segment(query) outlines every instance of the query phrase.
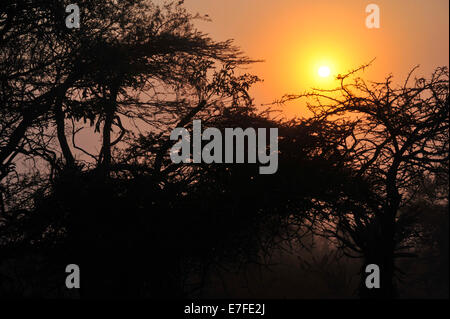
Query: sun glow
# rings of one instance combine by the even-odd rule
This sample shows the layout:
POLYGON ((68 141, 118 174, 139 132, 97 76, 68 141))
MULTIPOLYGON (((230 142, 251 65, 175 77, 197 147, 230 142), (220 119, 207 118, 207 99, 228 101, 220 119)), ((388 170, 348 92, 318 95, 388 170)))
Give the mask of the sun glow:
POLYGON ((324 78, 329 76, 330 74, 330 68, 327 66, 320 66, 318 70, 318 74, 319 76, 324 78))

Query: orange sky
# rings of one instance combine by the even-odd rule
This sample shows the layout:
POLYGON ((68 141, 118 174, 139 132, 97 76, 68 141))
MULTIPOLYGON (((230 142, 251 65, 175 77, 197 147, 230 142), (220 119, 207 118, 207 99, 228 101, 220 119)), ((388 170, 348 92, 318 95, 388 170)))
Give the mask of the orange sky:
MULTIPOLYGON (((256 104, 271 102, 286 93, 300 93, 312 87, 327 87, 333 81, 332 77, 324 79, 317 76, 317 69, 324 64, 328 65, 334 75, 348 71, 375 58, 375 62, 364 74, 365 79, 380 80, 391 72, 400 82, 414 65, 420 64, 419 75, 428 75, 437 66, 449 65, 449 0, 375 0, 371 1, 353 0, 336 1, 332 0, 186 0, 185 5, 193 13, 208 14, 213 22, 198 22, 198 26, 201 31, 208 33, 216 40, 225 40, 231 38, 252 58, 265 60, 266 62, 251 66, 250 71, 264 79, 264 83, 256 85, 251 92, 255 99, 256 104), (368 3, 374 3, 380 6, 381 29, 368 29, 365 25, 366 14, 365 9, 368 3)), ((302 115, 303 108, 297 103, 290 103, 285 107, 287 115, 302 115)))

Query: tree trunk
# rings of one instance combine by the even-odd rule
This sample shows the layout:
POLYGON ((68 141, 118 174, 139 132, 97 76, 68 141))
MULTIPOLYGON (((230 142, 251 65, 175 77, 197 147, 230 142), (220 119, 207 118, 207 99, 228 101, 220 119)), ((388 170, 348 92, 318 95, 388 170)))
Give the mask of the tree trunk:
POLYGON ((100 164, 103 173, 107 176, 109 176, 109 172, 111 163, 111 136, 112 126, 116 110, 117 97, 119 85, 114 85, 111 90, 109 100, 105 108, 105 118, 103 130, 103 139, 101 157, 102 155, 102 161, 100 164))
POLYGON ((395 283, 395 249, 396 245, 395 240, 395 218, 398 207, 398 202, 396 197, 395 204, 393 200, 387 205, 383 215, 378 218, 378 228, 372 241, 369 242, 364 253, 364 263, 362 269, 362 279, 360 289, 360 298, 376 298, 391 299, 397 297, 397 291, 395 283), (365 268, 370 264, 374 264, 378 266, 380 271, 380 288, 366 288, 366 277, 371 274, 365 272, 365 268))
POLYGON ((397 157, 388 171, 386 181, 386 198, 383 211, 377 218, 376 222, 378 226, 375 230, 373 237, 367 244, 364 254, 364 264, 362 268, 362 278, 360 286, 360 298, 377 298, 390 299, 398 297, 395 282, 395 250, 396 244, 395 240, 396 224, 396 218, 401 199, 396 182, 397 173, 400 161, 397 157), (366 277, 371 274, 365 272, 365 268, 370 264, 374 264, 378 266, 380 271, 380 288, 366 288, 366 277))
POLYGON ((59 96, 55 104, 55 120, 57 127, 57 137, 64 157, 66 162, 66 165, 71 168, 75 166, 75 160, 69 147, 65 133, 65 117, 64 113, 62 109, 62 104, 63 96, 59 96))

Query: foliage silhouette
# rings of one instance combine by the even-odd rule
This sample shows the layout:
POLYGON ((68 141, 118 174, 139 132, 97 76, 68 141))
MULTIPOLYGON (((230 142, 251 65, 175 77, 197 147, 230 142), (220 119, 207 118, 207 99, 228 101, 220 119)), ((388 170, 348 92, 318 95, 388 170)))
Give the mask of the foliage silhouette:
POLYGON ((373 263, 379 265, 382 273, 380 289, 366 289, 364 282, 365 273, 363 268, 360 292, 361 296, 391 298, 397 295, 394 278, 397 268, 395 262, 398 258, 415 256, 410 251, 414 246, 414 242, 425 233, 412 230, 415 224, 411 217, 419 212, 410 208, 421 191, 434 192, 433 203, 441 207, 448 207, 448 190, 446 186, 448 181, 449 87, 449 76, 447 67, 437 68, 429 79, 421 78, 412 79, 415 67, 402 85, 396 88, 390 75, 383 83, 368 82, 359 77, 348 83, 364 66, 348 74, 337 76, 341 86, 334 90, 318 90, 302 95, 285 95, 280 103, 305 97, 314 98, 315 103, 308 105, 316 121, 323 121, 335 127, 349 127, 348 131, 336 138, 331 135, 326 138, 334 141, 343 167, 350 169, 352 178, 336 189, 330 200, 319 200, 315 209, 323 219, 318 225, 320 233, 337 241, 338 245, 351 257, 364 257, 364 266, 373 263), (431 189, 422 187, 425 180, 431 180, 435 187, 431 189), (362 179, 364 187, 354 183, 362 179))

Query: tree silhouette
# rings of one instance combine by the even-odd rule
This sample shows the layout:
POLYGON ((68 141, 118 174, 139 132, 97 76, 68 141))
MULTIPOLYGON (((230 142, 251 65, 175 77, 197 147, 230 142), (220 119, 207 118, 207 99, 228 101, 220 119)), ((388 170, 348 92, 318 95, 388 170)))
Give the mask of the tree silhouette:
MULTIPOLYGON (((64 1, 29 1, 23 4, 6 1, 1 10, 2 58, 1 67, 2 87, 1 91, 2 115, 0 159, 2 178, 2 214, 4 230, 2 240, 9 247, 2 250, 5 258, 12 251, 21 252, 40 251, 46 254, 56 245, 63 256, 79 257, 80 263, 86 265, 86 294, 92 296, 97 293, 128 294, 127 289, 108 290, 113 286, 105 283, 114 271, 103 275, 105 280, 99 279, 106 261, 112 258, 115 250, 125 252, 129 245, 138 243, 138 238, 132 238, 126 229, 121 229, 123 214, 128 212, 129 228, 138 227, 140 214, 150 206, 137 208, 130 199, 152 190, 151 199, 161 195, 166 181, 165 173, 160 173, 170 144, 168 135, 173 127, 187 125, 193 117, 204 118, 221 113, 227 107, 247 107, 252 103, 246 90, 258 79, 250 75, 233 75, 236 68, 251 62, 230 41, 216 42, 193 28, 193 20, 202 18, 188 13, 178 4, 168 2, 160 5, 145 1, 122 1, 118 3, 107 1, 86 1, 82 7, 82 29, 68 29, 64 25, 64 1), (91 154, 76 142, 76 136, 87 124, 102 135, 98 154, 91 154), (19 157, 31 159, 35 164, 30 175, 14 165, 19 157), (135 152, 122 152, 120 148, 129 144, 131 151, 137 142, 140 148, 135 152), (132 196, 128 192, 139 184, 143 189, 132 196), (136 126, 145 134, 136 135, 136 126), (122 244, 116 242, 123 239, 132 243, 122 244), (126 181, 137 172, 132 181, 126 181)), ((127 262, 125 256, 114 270, 127 262)), ((141 235, 146 232, 146 228, 136 231, 141 235)), ((134 274, 129 266, 128 275, 134 274)), ((55 261, 57 266, 65 262, 55 261)))
MULTIPOLYGON (((395 259, 411 256, 409 252, 411 240, 410 221, 405 209, 416 197, 425 178, 435 181, 448 180, 448 159, 449 95, 448 69, 444 67, 436 69, 429 79, 419 78, 411 79, 415 68, 411 71, 403 85, 395 87, 391 75, 383 82, 368 82, 357 76, 350 84, 349 79, 364 67, 339 77, 340 85, 337 89, 328 91, 318 90, 308 94, 298 95, 286 95, 280 102, 307 97, 315 99, 315 103, 308 105, 316 121, 327 122, 329 127, 348 127, 341 136, 328 135, 325 139, 336 143, 336 156, 341 158, 342 165, 349 171, 348 178, 343 178, 345 174, 340 175, 341 179, 331 197, 319 199, 315 209, 322 217, 322 222, 318 224, 322 234, 334 239, 351 256, 364 258, 360 295, 367 297, 396 297, 394 278, 396 271, 395 259), (366 289, 364 282, 365 275, 364 269, 367 264, 377 264, 381 270, 381 289, 366 289)), ((437 195, 448 202, 448 195, 444 191, 437 195)))

